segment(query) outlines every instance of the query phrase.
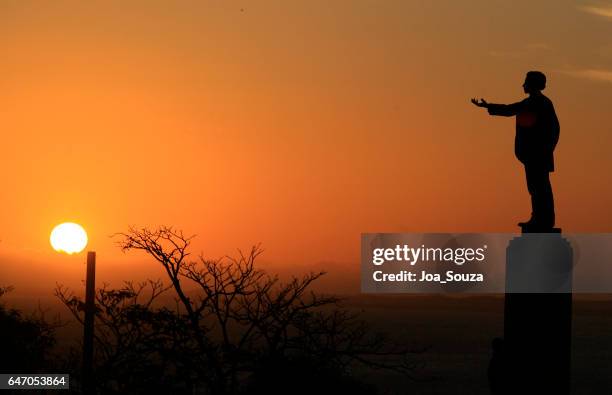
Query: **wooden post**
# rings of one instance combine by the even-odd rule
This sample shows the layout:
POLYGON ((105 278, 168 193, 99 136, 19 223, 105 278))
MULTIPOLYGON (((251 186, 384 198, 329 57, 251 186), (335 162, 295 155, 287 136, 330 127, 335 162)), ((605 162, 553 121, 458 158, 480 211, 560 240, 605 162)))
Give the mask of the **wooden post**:
POLYGON ((87 253, 86 289, 84 329, 83 338, 83 360, 82 373, 83 381, 82 386, 83 394, 88 395, 94 394, 93 361, 94 325, 95 305, 95 273, 96 253, 91 251, 87 253))

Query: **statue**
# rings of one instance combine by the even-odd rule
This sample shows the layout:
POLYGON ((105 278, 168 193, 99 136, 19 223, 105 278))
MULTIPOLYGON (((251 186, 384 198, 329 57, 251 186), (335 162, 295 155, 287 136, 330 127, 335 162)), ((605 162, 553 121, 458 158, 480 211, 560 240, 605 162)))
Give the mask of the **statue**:
POLYGON ((505 116, 516 116, 515 156, 524 165, 528 190, 531 196, 532 214, 529 220, 518 224, 524 231, 547 232, 552 232, 555 224, 554 198, 549 176, 550 172, 554 171, 554 162, 553 153, 559 138, 560 127, 552 101, 541 92, 546 87, 546 78, 544 74, 538 71, 528 71, 523 86, 524 92, 530 96, 523 100, 512 104, 496 104, 488 103, 483 99, 470 101, 476 106, 486 108, 490 115, 505 116))

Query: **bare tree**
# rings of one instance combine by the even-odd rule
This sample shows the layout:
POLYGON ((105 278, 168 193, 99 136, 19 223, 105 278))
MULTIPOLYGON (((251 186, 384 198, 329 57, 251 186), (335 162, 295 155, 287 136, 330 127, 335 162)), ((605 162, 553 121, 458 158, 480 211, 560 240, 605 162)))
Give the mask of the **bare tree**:
MULTIPOLYGON (((149 390, 162 391, 172 393, 189 381, 189 377, 180 377, 181 372, 189 373, 180 368, 180 363, 189 360, 192 356, 190 351, 197 348, 186 330, 184 317, 178 312, 163 306, 153 306, 154 302, 170 288, 162 286, 161 281, 148 281, 141 283, 126 282, 120 289, 110 289, 105 285, 96 291, 96 323, 94 336, 96 355, 96 386, 104 393, 145 393, 149 390)), ((82 325, 83 321, 84 302, 66 288, 58 285, 56 289, 56 295, 69 309, 76 320, 82 325)), ((72 367, 79 375, 80 363, 72 367)))
MULTIPOLYGON (((240 392, 265 363, 284 364, 291 360, 310 360, 319 368, 328 368, 345 375, 355 363, 375 368, 388 369, 410 376, 416 366, 407 357, 416 350, 392 346, 384 337, 374 333, 355 315, 339 308, 337 297, 316 295, 309 287, 325 273, 317 272, 282 283, 277 276, 271 276, 256 267, 255 262, 262 252, 261 246, 255 246, 246 254, 239 252, 237 256, 210 260, 202 257, 191 259, 189 248, 193 236, 185 236, 181 231, 163 226, 153 230, 130 228, 127 232, 116 234, 119 246, 125 251, 142 250, 152 257, 162 266, 170 283, 169 287, 164 287, 161 282, 148 282, 148 296, 141 301, 145 283, 138 286, 129 283, 121 290, 100 289, 97 294, 96 339, 102 358, 109 366, 137 350, 140 357, 155 361, 156 366, 181 375, 183 381, 192 387, 200 385, 212 394, 227 394, 240 392), (175 308, 153 307, 154 302, 169 288, 174 291, 175 308)), ((80 301, 62 287, 58 287, 57 294, 80 322, 80 301)))

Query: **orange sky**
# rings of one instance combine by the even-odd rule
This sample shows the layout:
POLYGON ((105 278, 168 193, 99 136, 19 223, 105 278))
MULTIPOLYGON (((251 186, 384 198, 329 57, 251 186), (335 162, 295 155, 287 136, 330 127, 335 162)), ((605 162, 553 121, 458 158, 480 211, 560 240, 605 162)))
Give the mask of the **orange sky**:
POLYGON ((50 290, 56 282, 78 283, 83 274, 82 257, 63 257, 51 251, 47 237, 55 224, 69 220, 84 224, 99 255, 99 282, 146 274, 163 275, 137 255, 122 256, 108 235, 134 225, 170 224, 199 235, 194 249, 214 258, 261 241, 266 251, 261 261, 270 267, 297 268, 312 265, 334 271, 357 266, 361 232, 488 231, 516 231, 514 223, 529 216, 529 202, 520 165, 513 157, 513 119, 492 118, 469 104, 469 97, 480 96, 497 103, 521 99, 524 72, 539 68, 549 76, 546 93, 554 101, 562 127, 553 178, 559 226, 569 232, 611 231, 612 209, 610 110, 612 95, 612 4, 559 1, 521 2, 327 1, 279 1, 4 2, 0 3, 0 116, 3 190, 0 194, 0 284, 15 284, 17 288, 50 290))

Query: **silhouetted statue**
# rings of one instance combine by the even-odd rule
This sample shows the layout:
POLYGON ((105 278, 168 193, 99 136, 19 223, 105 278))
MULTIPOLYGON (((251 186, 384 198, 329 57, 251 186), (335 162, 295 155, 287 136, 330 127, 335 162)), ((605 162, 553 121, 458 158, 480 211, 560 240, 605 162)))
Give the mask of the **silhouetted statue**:
POLYGON ((538 71, 528 71, 522 88, 529 96, 522 101, 507 105, 487 103, 484 99, 471 99, 472 103, 477 106, 487 108, 490 115, 507 116, 516 116, 515 156, 525 165, 526 178, 528 190, 531 196, 532 212, 530 221, 518 223, 524 228, 540 231, 551 230, 554 226, 555 218, 553 194, 548 173, 554 171, 554 164, 553 153, 559 138, 560 127, 553 104, 549 98, 541 93, 546 84, 546 78, 544 74, 538 71))

